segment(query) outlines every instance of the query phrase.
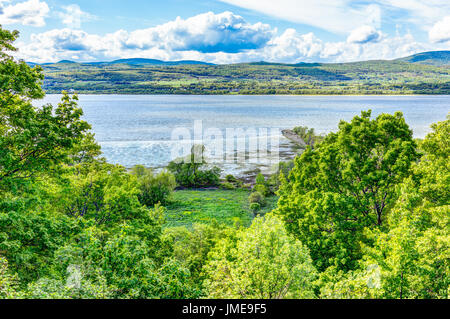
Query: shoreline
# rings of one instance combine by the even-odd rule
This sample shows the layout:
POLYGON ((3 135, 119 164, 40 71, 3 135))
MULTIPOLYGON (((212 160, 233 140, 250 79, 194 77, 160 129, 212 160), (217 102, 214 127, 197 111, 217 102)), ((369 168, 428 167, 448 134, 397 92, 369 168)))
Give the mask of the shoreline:
MULTIPOLYGON (((383 96, 392 97, 414 97, 437 96, 450 96, 450 92, 447 94, 429 94, 431 93, 423 94, 412 93, 410 94, 406 93, 392 94, 328 94, 197 94, 193 93, 185 94, 160 94, 154 93, 150 94, 144 93, 89 93, 67 92, 68 94, 72 94, 90 96, 236 96, 243 97, 247 96, 264 97, 268 97, 272 96, 283 97, 285 96, 290 97, 340 97, 338 96, 347 97, 385 97, 383 96)), ((63 93, 48 93, 46 92, 45 96, 50 95, 63 95, 63 93)))

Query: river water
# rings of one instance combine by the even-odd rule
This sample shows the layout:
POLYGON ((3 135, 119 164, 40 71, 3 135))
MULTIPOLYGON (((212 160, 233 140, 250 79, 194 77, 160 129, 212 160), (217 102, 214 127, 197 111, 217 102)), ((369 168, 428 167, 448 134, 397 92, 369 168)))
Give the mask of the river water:
MULTIPOLYGON (((226 138, 227 129, 243 129, 247 132, 256 132, 256 136, 268 135, 267 140, 279 138, 281 159, 294 156, 289 142, 280 136, 280 130, 302 125, 315 128, 318 133, 326 133, 336 130, 340 120, 350 120, 362 110, 371 109, 375 116, 381 113, 403 112, 407 122, 413 130, 415 137, 423 138, 429 131, 432 123, 444 120, 450 111, 450 96, 212 96, 144 95, 79 95, 79 105, 84 109, 84 118, 90 123, 108 161, 129 167, 140 164, 150 167, 164 167, 174 156, 173 147, 179 147, 178 154, 183 154, 179 141, 173 137, 174 132, 190 132, 195 144, 201 144, 208 129, 220 130, 226 138)), ((249 151, 246 158, 238 158, 233 162, 226 162, 216 159, 225 157, 219 154, 211 162, 220 166, 228 173, 240 173, 259 165, 250 162, 251 155, 249 151)), ((271 147, 276 145, 275 141, 267 143, 269 152, 260 152, 262 157, 275 157, 261 166, 268 166, 277 160, 271 147)), ((36 102, 37 106, 47 103, 57 104, 61 95, 47 95, 44 100, 36 102)), ((231 151, 223 142, 224 154, 234 152, 244 145, 237 142, 231 151)), ((247 148, 251 138, 247 137, 247 148)))

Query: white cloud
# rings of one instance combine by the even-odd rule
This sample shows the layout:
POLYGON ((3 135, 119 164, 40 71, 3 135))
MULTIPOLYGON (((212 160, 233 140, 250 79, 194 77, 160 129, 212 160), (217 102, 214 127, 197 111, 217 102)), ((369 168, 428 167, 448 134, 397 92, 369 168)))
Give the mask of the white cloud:
POLYGON ((336 62, 347 62, 367 60, 386 60, 404 57, 420 52, 432 50, 435 48, 429 44, 417 42, 410 33, 403 35, 398 35, 394 37, 384 37, 379 41, 375 42, 357 43, 342 42, 326 43, 323 51, 321 57, 336 62))
POLYGON ((44 57, 51 61, 72 56, 75 51, 80 58, 95 57, 103 59, 119 57, 149 56, 161 59, 168 59, 187 56, 199 58, 199 53, 207 56, 218 52, 235 53, 247 50, 254 50, 264 47, 274 36, 276 29, 271 29, 269 25, 260 23, 252 24, 247 23, 243 18, 230 12, 215 14, 211 12, 198 15, 185 20, 180 18, 170 22, 151 28, 129 32, 122 30, 103 36, 93 35, 82 31, 67 28, 53 30, 31 36, 31 44, 21 46, 21 54, 24 58, 35 61, 41 61, 44 57))
POLYGON ((228 12, 219 14, 207 13, 184 20, 179 18, 173 21, 152 28, 132 31, 120 30, 103 36, 69 28, 53 30, 32 35, 30 44, 20 43, 18 57, 33 62, 54 62, 65 59, 81 61, 105 61, 121 58, 151 58, 163 60, 197 60, 215 63, 231 63, 255 61, 262 61, 291 63, 308 62, 345 62, 376 59, 393 59, 428 50, 449 49, 450 43, 433 44, 418 42, 411 33, 390 37, 370 26, 362 26, 352 31, 347 40, 330 42, 324 42, 312 33, 301 34, 293 29, 288 29, 280 34, 268 25, 259 23, 249 24, 241 17, 228 12))
POLYGON ((433 26, 429 32, 429 37, 432 42, 436 43, 450 41, 450 16, 447 16, 433 26))
POLYGON ((82 21, 85 21, 95 19, 96 17, 86 12, 82 11, 78 4, 73 4, 63 7, 65 11, 66 12, 62 12, 58 13, 61 19, 63 24, 70 28, 80 28, 81 26, 82 21))
POLYGON ((370 42, 378 42, 382 37, 382 33, 371 26, 362 26, 352 31, 347 40, 348 43, 357 43, 362 44, 370 42))
POLYGON ((335 0, 333 1, 325 0, 246 0, 220 0, 230 4, 259 12, 289 21, 313 26, 337 33, 345 34, 353 30, 355 25, 371 25, 378 27, 380 23, 381 15, 380 7, 375 4, 364 4, 360 1, 342 0, 335 0))
POLYGON ((263 51, 261 58, 268 61, 281 61, 294 63, 304 61, 308 61, 310 62, 319 57, 322 50, 323 50, 324 46, 323 42, 312 33, 301 35, 297 33, 294 29, 287 29, 284 33, 277 37, 275 37, 263 51))
POLYGON ((369 25, 379 29, 381 24, 382 16, 396 23, 412 23, 422 29, 427 30, 437 21, 441 19, 450 12, 450 0, 376 0, 372 1, 350 0, 242 0, 220 0, 220 1, 240 7, 248 9, 281 19, 293 22, 300 23, 316 27, 339 34, 346 34, 352 31, 356 25, 369 25))
POLYGON ((218 52, 230 52, 234 53, 248 49, 256 49, 265 45, 272 37, 274 32, 269 25, 258 23, 252 25, 246 22, 242 17, 229 12, 218 14, 211 12, 198 15, 185 20, 178 17, 176 20, 151 28, 120 35, 123 40, 123 46, 130 49, 148 49, 154 47, 176 51, 182 51, 193 50, 205 53, 218 52))
POLYGON ((398 20, 410 22, 421 28, 426 30, 436 22, 436 21, 441 19, 450 12, 450 1, 446 0, 376 0, 381 5, 385 7, 386 11, 397 10, 399 16, 398 20))
POLYGON ((13 24, 19 24, 40 27, 45 26, 45 18, 49 12, 49 8, 46 2, 42 2, 38 0, 29 0, 29 1, 8 5, 1 8, 0 17, 0 24, 6 25, 13 24))

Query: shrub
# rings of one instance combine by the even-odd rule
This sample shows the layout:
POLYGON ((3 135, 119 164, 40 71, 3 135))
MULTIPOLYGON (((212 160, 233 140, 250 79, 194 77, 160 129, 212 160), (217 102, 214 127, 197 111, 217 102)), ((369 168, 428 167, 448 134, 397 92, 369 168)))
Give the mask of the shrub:
POLYGON ((259 210, 260 212, 261 206, 259 203, 251 203, 250 206, 250 208, 254 214, 255 216, 259 210))
POLYGON ((249 202, 250 204, 257 203, 261 205, 262 206, 264 206, 264 196, 259 192, 254 192, 250 194, 249 198, 249 202))
POLYGON ((258 184, 254 186, 253 190, 254 192, 258 192, 260 193, 265 197, 271 194, 267 186, 260 184, 258 184))
POLYGON ((230 183, 234 183, 238 182, 237 178, 230 174, 226 176, 225 179, 226 181, 230 183))
POLYGON ((149 207, 151 207, 158 203, 162 203, 163 204, 167 202, 167 200, 173 191, 176 186, 175 176, 171 173, 167 171, 163 171, 156 175, 154 175, 152 170, 141 166, 136 166, 132 169, 131 173, 137 177, 139 184, 140 193, 138 196, 140 203, 149 207))
POLYGON ((264 175, 261 173, 259 173, 256 178, 256 184, 265 185, 266 181, 264 175))
MULTIPOLYGON (((207 164, 202 155, 197 154, 199 150, 198 146, 193 146, 190 156, 173 161, 169 163, 168 168, 175 176, 177 184, 184 187, 203 187, 220 186, 220 176, 221 170, 217 167, 213 167, 209 169, 202 168, 207 164)), ((202 149, 204 152, 204 147, 202 149)))
POLYGON ((229 182, 224 182, 219 186, 223 189, 229 190, 233 190, 236 189, 236 186, 233 184, 229 182))

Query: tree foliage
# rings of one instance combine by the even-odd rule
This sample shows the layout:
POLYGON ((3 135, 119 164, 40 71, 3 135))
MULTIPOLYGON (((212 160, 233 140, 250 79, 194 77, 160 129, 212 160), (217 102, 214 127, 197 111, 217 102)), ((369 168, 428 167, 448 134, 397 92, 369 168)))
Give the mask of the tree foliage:
POLYGON ((314 298, 313 283, 317 272, 312 264, 308 249, 304 245, 287 234, 281 221, 269 215, 265 218, 256 218, 249 229, 242 230, 217 244, 211 254, 211 259, 205 267, 208 278, 205 284, 210 298, 269 299, 296 298, 314 298))
POLYGON ((289 177, 289 181, 285 180, 279 192, 280 198, 277 212, 287 224, 288 229, 305 243, 311 250, 316 265, 322 270, 331 265, 336 265, 344 269, 351 269, 356 266, 355 261, 361 257, 360 242, 367 242, 364 232, 365 227, 383 227, 387 212, 396 199, 395 187, 409 175, 411 165, 418 157, 412 133, 400 112, 393 115, 383 114, 372 120, 370 110, 348 122, 341 121, 338 133, 330 133, 315 150, 309 148, 295 160, 295 165, 289 177))
POLYGON ((421 161, 413 165, 413 174, 399 186, 399 196, 386 221, 387 229, 366 229, 367 235, 374 242, 364 245, 359 269, 348 273, 329 271, 321 277, 324 282, 321 292, 323 298, 360 298, 429 299, 448 298, 450 282, 449 262, 450 258, 450 211, 448 190, 450 175, 449 163, 450 149, 450 119, 432 126, 433 130, 421 144, 423 155, 421 161))

